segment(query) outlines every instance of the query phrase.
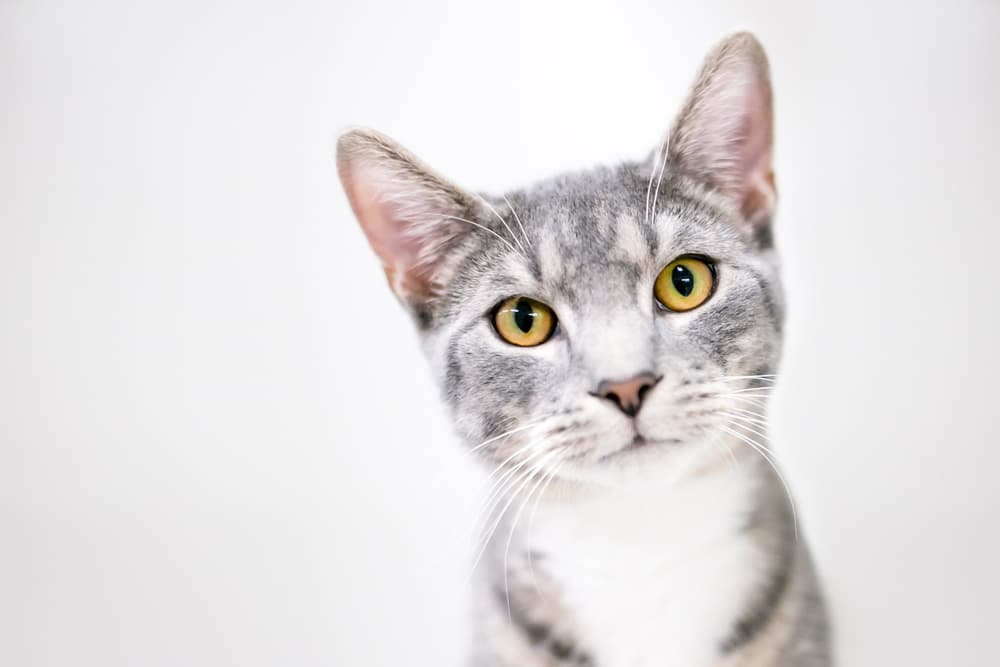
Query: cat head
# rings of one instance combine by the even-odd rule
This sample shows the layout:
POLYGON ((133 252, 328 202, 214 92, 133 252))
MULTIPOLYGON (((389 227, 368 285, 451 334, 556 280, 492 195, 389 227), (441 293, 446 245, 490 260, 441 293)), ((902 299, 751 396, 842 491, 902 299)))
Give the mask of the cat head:
POLYGON ((544 471, 580 481, 607 482, 632 474, 658 473, 679 460, 712 462, 725 455, 725 442, 741 435, 750 438, 779 357, 783 301, 770 229, 776 196, 772 166, 772 100, 766 56, 755 37, 742 32, 723 41, 709 54, 688 98, 662 144, 645 161, 563 176, 497 198, 471 193, 442 178, 393 141, 369 129, 345 133, 338 142, 338 170, 354 212, 384 268, 392 290, 414 318, 460 435, 493 463, 518 464, 537 475, 544 471))

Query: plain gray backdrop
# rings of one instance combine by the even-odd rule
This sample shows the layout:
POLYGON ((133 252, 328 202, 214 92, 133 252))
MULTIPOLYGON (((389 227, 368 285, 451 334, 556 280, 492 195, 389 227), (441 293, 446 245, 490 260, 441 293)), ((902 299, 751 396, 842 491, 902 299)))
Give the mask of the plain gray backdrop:
POLYGON ((370 125, 393 135, 442 172, 468 188, 499 192, 560 171, 644 156, 658 144, 709 46, 733 29, 754 29, 770 53, 776 94, 778 222, 790 308, 782 378, 772 414, 773 434, 830 595, 843 665, 990 665, 1000 661, 995 635, 1000 614, 996 410, 999 222, 996 211, 1000 125, 1000 1, 929 2, 506 2, 72 2, 0 0, 0 664, 11 667, 165 665, 459 665, 465 639, 464 589, 470 562, 465 534, 474 520, 478 473, 457 451, 408 321, 392 297, 339 188, 334 165, 335 136, 348 125, 370 125))

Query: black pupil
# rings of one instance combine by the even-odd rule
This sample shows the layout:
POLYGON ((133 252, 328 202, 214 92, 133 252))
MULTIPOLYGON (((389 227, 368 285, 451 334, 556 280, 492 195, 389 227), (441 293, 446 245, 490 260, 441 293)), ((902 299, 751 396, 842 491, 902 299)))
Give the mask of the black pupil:
POLYGON ((673 269, 671 278, 673 285, 679 294, 685 297, 689 296, 693 291, 695 284, 695 278, 692 272, 687 268, 679 264, 673 269))
POLYGON ((514 309, 513 319, 515 323, 522 332, 527 333, 531 330, 534 320, 534 311, 529 301, 523 299, 518 301, 514 309))

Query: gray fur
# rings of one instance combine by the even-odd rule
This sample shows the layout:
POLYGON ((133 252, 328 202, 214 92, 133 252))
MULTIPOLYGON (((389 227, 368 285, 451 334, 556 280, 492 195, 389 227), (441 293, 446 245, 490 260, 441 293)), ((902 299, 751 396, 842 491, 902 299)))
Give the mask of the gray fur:
MULTIPOLYGON (((377 251, 382 241, 365 221, 372 205, 354 190, 360 162, 372 162, 413 180, 392 201, 433 189, 442 220, 408 218, 428 211, 387 213, 413 228, 406 240, 419 244, 429 225, 450 224, 446 241, 435 239, 440 257, 422 256, 418 288, 395 287, 404 305, 412 311, 459 435, 488 464, 524 484, 505 487, 500 496, 519 501, 530 489, 543 506, 594 493, 591 489, 626 485, 652 470, 676 470, 685 451, 705 452, 703 475, 728 464, 722 449, 705 444, 719 433, 734 448, 758 489, 741 530, 761 554, 753 592, 734 604, 731 620, 716 639, 714 665, 819 666, 830 664, 825 614, 806 546, 797 539, 787 498, 772 469, 737 439, 724 434, 723 425, 756 439, 751 422, 734 422, 724 415, 747 404, 733 402, 731 391, 763 387, 747 396, 767 393, 765 381, 718 379, 775 374, 780 354, 784 305, 776 250, 771 246, 770 208, 755 209, 752 217, 733 196, 733 178, 720 185, 689 166, 677 148, 642 161, 566 175, 499 197, 471 196, 454 189, 384 137, 368 131, 354 131, 340 145, 341 172, 353 204, 377 251), (667 312, 657 305, 651 289, 658 273, 676 257, 691 254, 712 258, 718 270, 716 293, 701 307, 686 313, 667 312), (502 341, 491 325, 491 313, 500 300, 523 294, 551 305, 560 322, 551 340, 535 348, 517 348, 502 341), (633 424, 590 393, 600 380, 644 370, 662 378, 633 424), (634 428, 652 442, 635 454, 620 455, 634 428), (532 474, 524 456, 516 454, 521 447, 546 464, 532 474), (545 491, 536 483, 560 466, 545 491)), ((509 512, 487 546, 476 586, 477 631, 472 660, 477 667, 516 665, 603 665, 592 637, 581 635, 573 606, 564 600, 557 572, 549 571, 545 553, 536 552, 509 512)), ((391 281, 407 266, 380 251, 391 281)), ((696 146, 696 127, 678 135, 696 146)), ((731 57, 723 46, 716 59, 731 57)))

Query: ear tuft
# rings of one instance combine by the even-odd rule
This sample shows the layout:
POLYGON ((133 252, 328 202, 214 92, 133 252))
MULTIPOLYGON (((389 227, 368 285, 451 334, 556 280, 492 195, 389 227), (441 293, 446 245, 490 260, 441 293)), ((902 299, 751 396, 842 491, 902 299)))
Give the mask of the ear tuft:
POLYGON ((439 294, 442 283, 441 266, 447 255, 467 232, 460 219, 475 208, 474 198, 437 175, 405 149, 386 136, 369 129, 356 129, 341 135, 337 145, 337 159, 339 175, 353 210, 372 247, 380 259, 391 287, 401 300, 414 304, 421 304, 431 300, 439 294))
POLYGON ((772 164, 773 128, 772 95, 767 57, 759 41, 751 33, 741 32, 726 38, 709 53, 687 99, 668 136, 667 159, 674 168, 717 190, 736 205, 747 222, 758 228, 767 225, 773 213, 776 196, 772 164))

